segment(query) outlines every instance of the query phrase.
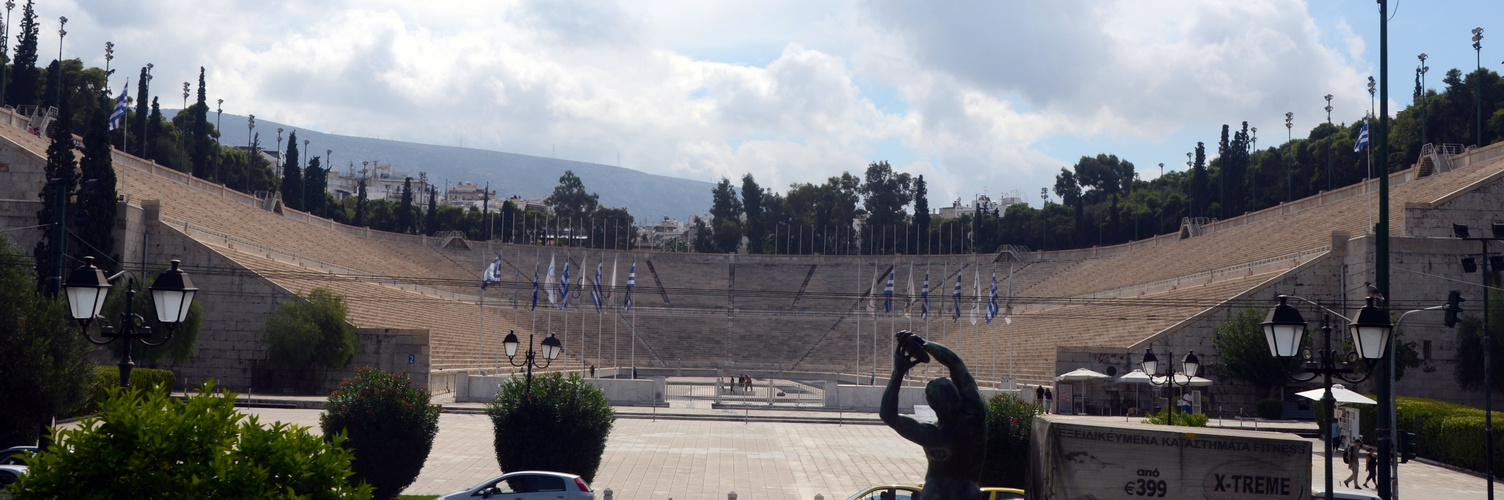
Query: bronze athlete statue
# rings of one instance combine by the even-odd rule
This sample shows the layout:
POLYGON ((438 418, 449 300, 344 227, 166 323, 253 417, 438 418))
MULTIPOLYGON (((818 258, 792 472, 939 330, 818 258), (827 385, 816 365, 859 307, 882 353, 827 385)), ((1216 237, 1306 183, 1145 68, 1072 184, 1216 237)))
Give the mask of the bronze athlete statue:
POLYGON ((909 331, 897 332, 897 346, 894 356, 894 371, 882 398, 880 410, 881 419, 905 438, 924 447, 928 463, 924 487, 917 500, 969 500, 981 497, 979 481, 986 452, 986 407, 974 379, 956 354, 941 344, 926 341, 909 331), (937 416, 937 424, 922 423, 898 414, 898 395, 902 380, 909 369, 920 363, 930 361, 931 357, 949 369, 951 378, 943 377, 930 381, 925 390, 926 400, 937 416))

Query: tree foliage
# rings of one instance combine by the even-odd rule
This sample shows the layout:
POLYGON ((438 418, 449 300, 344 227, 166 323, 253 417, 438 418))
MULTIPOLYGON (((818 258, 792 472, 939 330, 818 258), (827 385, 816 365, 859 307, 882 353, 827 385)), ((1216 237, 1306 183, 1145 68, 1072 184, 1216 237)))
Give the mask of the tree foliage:
POLYGON ((559 179, 559 183, 554 189, 551 195, 545 198, 544 202, 553 209, 555 215, 562 219, 579 219, 589 217, 599 206, 599 195, 587 192, 582 180, 571 170, 567 170, 559 179))
POLYGON ((112 388, 96 416, 83 418, 76 429, 55 429, 55 445, 28 459, 29 470, 25 479, 12 490, 17 499, 64 498, 131 498, 145 495, 190 498, 267 498, 370 499, 370 486, 350 484, 352 453, 342 448, 344 436, 334 436, 327 442, 304 427, 280 423, 263 426, 257 417, 241 414, 234 408, 235 393, 215 394, 208 383, 195 394, 180 400, 158 391, 112 388))
POLYGON ((38 24, 33 0, 27 0, 23 8, 18 32, 11 35, 16 41, 14 57, 11 61, 12 71, 4 103, 15 107, 38 104, 41 85, 41 75, 36 66, 38 56, 37 45, 40 28, 38 24))
MULTIPOLYGON (((1456 360, 1453 370, 1454 379, 1460 387, 1470 390, 1481 390, 1484 384, 1483 355, 1485 351, 1482 340, 1484 325, 1481 315, 1468 314, 1463 316, 1456 330, 1456 360)), ((1504 342, 1497 340, 1497 332, 1504 332, 1504 299, 1496 293, 1490 296, 1488 330, 1495 335, 1495 339, 1491 339, 1489 353, 1494 360, 1504 359, 1504 342)), ((1504 388, 1504 371, 1496 368, 1491 373, 1491 385, 1504 388)))
POLYGON ((101 87, 96 92, 88 113, 89 118, 84 124, 83 136, 84 146, 83 157, 80 163, 82 186, 77 198, 74 211, 80 244, 74 253, 77 257, 94 256, 96 261, 110 269, 117 268, 118 257, 112 253, 114 248, 113 232, 118 209, 117 200, 117 181, 112 161, 112 149, 109 143, 108 119, 112 103, 101 87))
POLYGON ((588 483, 594 481, 615 416, 601 389, 587 383, 575 372, 567 376, 554 372, 534 378, 530 392, 523 378, 515 377, 506 381, 493 401, 487 404, 487 413, 494 425, 494 443, 498 463, 503 472, 527 470, 548 470, 580 475, 588 483))
POLYGON ((48 181, 40 194, 42 204, 36 216, 43 235, 33 254, 37 267, 38 289, 50 294, 61 293, 61 283, 56 275, 57 266, 62 265, 57 260, 59 255, 65 255, 68 241, 66 234, 75 219, 65 218, 59 220, 58 205, 64 205, 64 211, 78 188, 78 176, 77 163, 73 152, 74 144, 70 125, 72 120, 71 106, 65 103, 59 108, 58 117, 52 123, 44 173, 48 181), (65 234, 60 238, 56 232, 57 224, 62 224, 65 234))
POLYGON ((997 394, 987 401, 987 448, 980 484, 985 487, 1001 487, 1024 488, 1027 481, 1027 468, 1032 419, 1039 411, 1039 407, 1025 402, 1018 397, 1006 394, 997 394))
POLYGON ((348 365, 358 350, 359 339, 355 327, 348 321, 348 308, 342 296, 328 289, 316 288, 305 297, 296 297, 281 304, 267 320, 263 327, 263 336, 268 345, 267 360, 273 364, 289 369, 303 371, 341 368, 348 365))
POLYGON ((283 174, 281 185, 281 192, 284 205, 295 210, 302 210, 304 189, 302 170, 299 159, 296 131, 290 133, 282 167, 283 174))
POLYGON ((713 219, 709 222, 712 235, 711 240, 711 250, 719 253, 736 253, 743 235, 741 219, 743 208, 735 190, 728 178, 723 177, 712 191, 713 202, 710 214, 713 219))
POLYGON ((353 378, 347 379, 330 395, 319 421, 323 434, 332 441, 340 436, 348 437, 341 445, 354 453, 352 482, 361 481, 374 486, 374 498, 383 499, 393 498, 416 479, 430 452, 437 432, 440 406, 430 403, 430 393, 425 387, 414 384, 406 374, 362 367, 353 378))
POLYGON ((1265 311, 1251 308, 1238 311, 1214 330, 1213 344, 1220 361, 1212 366, 1219 374, 1241 380, 1255 385, 1272 395, 1274 389, 1286 382, 1286 374, 1278 359, 1271 355, 1261 325, 1265 311))
POLYGON ((748 253, 761 253, 766 233, 766 228, 764 224, 765 211, 763 205, 763 191, 750 173, 743 175, 741 195, 745 215, 744 232, 748 240, 748 253))
POLYGON ((74 409, 84 402, 93 379, 93 364, 88 357, 94 346, 87 342, 68 315, 64 298, 45 298, 36 292, 36 277, 28 259, 0 231, 0 448, 16 445, 36 443, 40 432, 55 417, 71 416, 74 409))
MULTIPOLYGON (((202 328, 203 308, 199 301, 195 301, 190 305, 189 313, 184 321, 174 326, 171 332, 172 338, 160 346, 137 345, 133 350, 133 356, 138 359, 153 363, 163 359, 179 362, 186 361, 194 354, 199 333, 202 328)), ((156 316, 156 311, 149 289, 149 281, 143 281, 135 284, 139 289, 132 302, 132 311, 143 318, 143 324, 151 329, 153 337, 147 340, 156 343, 166 337, 168 329, 156 316)), ((120 321, 124 312, 127 295, 126 290, 132 284, 122 279, 113 284, 100 313, 100 317, 112 323, 120 321)), ((156 275, 166 269, 165 265, 158 263, 153 266, 152 275, 156 275)))

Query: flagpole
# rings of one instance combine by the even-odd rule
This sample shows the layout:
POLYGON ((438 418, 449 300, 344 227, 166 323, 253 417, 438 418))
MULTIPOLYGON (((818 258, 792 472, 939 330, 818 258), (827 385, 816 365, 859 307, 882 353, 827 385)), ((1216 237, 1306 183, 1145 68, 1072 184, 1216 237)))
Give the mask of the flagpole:
POLYGON ((480 321, 478 334, 477 357, 477 363, 478 367, 484 367, 483 353, 484 349, 484 296, 485 288, 483 287, 480 292, 479 297, 480 321))
POLYGON ((858 301, 855 308, 857 310, 856 319, 856 340, 855 345, 856 349, 855 364, 853 372, 854 376, 859 377, 860 369, 860 319, 861 295, 860 290, 861 274, 861 263, 859 257, 856 262, 855 268, 856 272, 856 281, 858 301))

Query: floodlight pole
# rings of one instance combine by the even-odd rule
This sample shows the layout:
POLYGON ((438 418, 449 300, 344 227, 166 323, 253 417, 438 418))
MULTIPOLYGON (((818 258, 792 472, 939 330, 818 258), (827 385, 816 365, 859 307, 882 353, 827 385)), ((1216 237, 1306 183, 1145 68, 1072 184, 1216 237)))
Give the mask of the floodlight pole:
MULTIPOLYGON (((1388 68, 1387 26, 1388 17, 1387 0, 1378 0, 1380 31, 1379 111, 1376 130, 1378 145, 1379 168, 1377 172, 1379 179, 1378 220, 1374 229, 1375 239, 1375 284, 1387 310, 1387 299, 1390 295, 1390 269, 1389 199, 1388 68)), ((1378 441, 1377 474, 1378 483, 1377 494, 1387 500, 1397 495, 1390 476, 1390 465, 1393 461, 1393 443, 1390 438, 1394 424, 1391 415, 1395 408, 1394 393, 1391 381, 1392 370, 1387 363, 1375 363, 1377 370, 1375 388, 1378 406, 1375 433, 1378 441)), ((1397 356, 1397 352, 1393 349, 1394 335, 1390 334, 1390 357, 1397 356)))

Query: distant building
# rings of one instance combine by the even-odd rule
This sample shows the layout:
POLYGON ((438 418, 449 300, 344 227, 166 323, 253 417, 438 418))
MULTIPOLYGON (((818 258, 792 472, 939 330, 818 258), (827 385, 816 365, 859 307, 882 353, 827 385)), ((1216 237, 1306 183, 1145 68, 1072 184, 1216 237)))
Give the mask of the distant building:
POLYGON ((932 215, 947 219, 957 218, 966 215, 974 215, 978 207, 987 212, 996 212, 1000 214, 1009 206, 1022 203, 1021 197, 1013 196, 1004 197, 997 201, 992 201, 988 195, 977 195, 974 205, 963 205, 960 197, 956 198, 951 207, 942 207, 933 211, 932 215))
POLYGON ((475 184, 461 181, 463 182, 451 185, 446 189, 444 197, 444 203, 453 206, 478 206, 487 200, 496 201, 496 192, 487 190, 475 184))
POLYGON ((552 210, 543 200, 529 200, 516 195, 513 195, 501 202, 503 203, 510 202, 515 206, 525 212, 530 211, 536 211, 548 214, 552 214, 552 210))
POLYGON ((655 247, 667 240, 676 238, 688 241, 687 235, 689 227, 686 223, 665 216, 659 223, 643 228, 642 233, 642 243, 655 247))
MULTIPOLYGON (((367 165, 357 171, 352 164, 345 172, 327 171, 328 181, 326 190, 337 199, 358 195, 359 184, 364 179, 366 183, 367 196, 368 200, 386 200, 399 201, 405 181, 411 175, 397 170, 393 165, 367 165)), ((426 202, 429 188, 433 186, 428 181, 426 172, 419 172, 418 176, 413 179, 414 203, 426 202)))

